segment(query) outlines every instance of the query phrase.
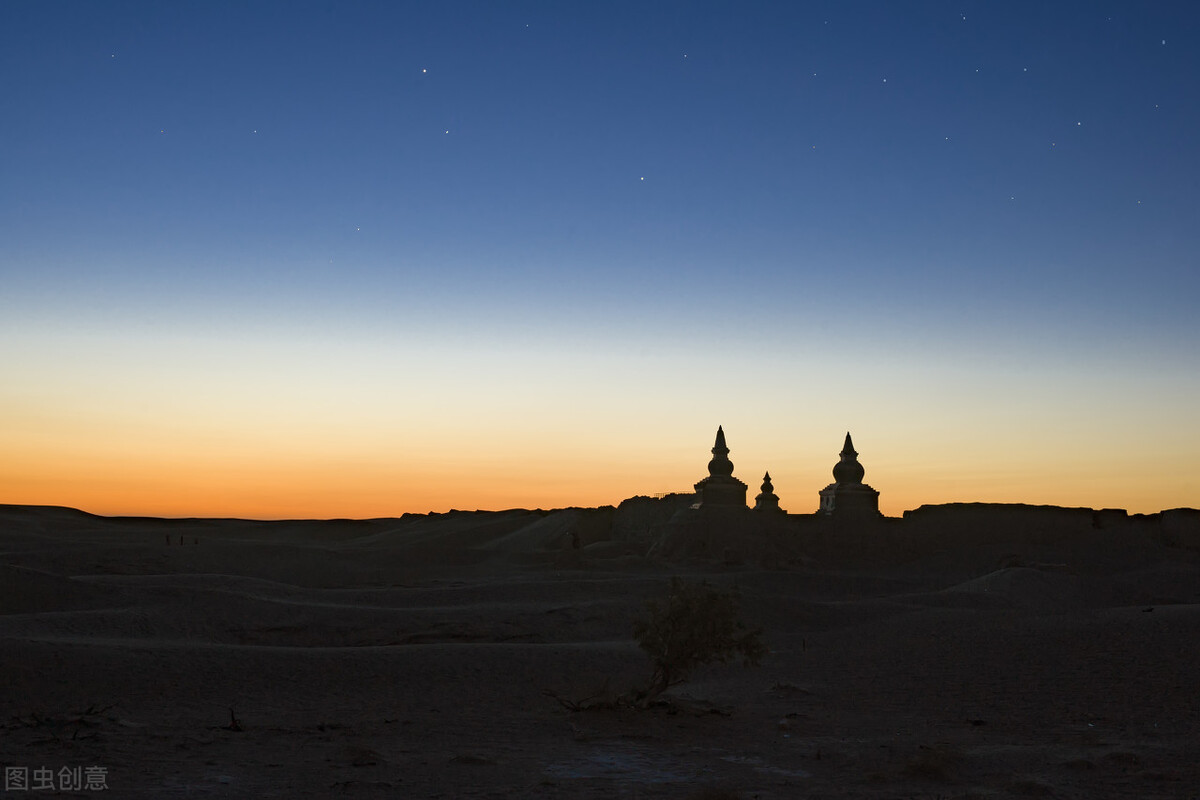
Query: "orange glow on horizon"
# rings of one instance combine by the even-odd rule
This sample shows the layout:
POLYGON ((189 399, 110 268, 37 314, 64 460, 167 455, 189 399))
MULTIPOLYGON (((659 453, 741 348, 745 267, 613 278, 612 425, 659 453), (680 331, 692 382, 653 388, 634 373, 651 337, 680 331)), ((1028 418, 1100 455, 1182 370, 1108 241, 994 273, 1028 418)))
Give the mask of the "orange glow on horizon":
MULTIPOLYGON (((385 380, 363 363, 352 374, 324 376, 326 381, 225 380, 221 385, 179 372, 147 373, 129 384, 33 371, 0 399, 0 503, 68 506, 103 515, 237 517, 265 519, 394 517, 405 513, 614 505, 632 496, 689 491, 706 473, 717 422, 724 423, 736 476, 747 484, 750 505, 767 470, 784 509, 794 514, 814 513, 837 456, 848 425, 883 514, 894 516, 928 503, 993 502, 1123 509, 1140 514, 1197 504, 1199 432, 1179 422, 1191 418, 1190 406, 1172 401, 1143 416, 1098 402, 1077 414, 1044 412, 1047 403, 1019 405, 991 397, 989 385, 950 403, 941 389, 910 388, 881 400, 884 385, 862 385, 849 401, 818 396, 782 412, 759 412, 752 387, 706 394, 706 405, 661 396, 656 390, 678 378, 686 397, 706 392, 703 381, 682 371, 665 377, 637 372, 625 388, 608 388, 603 369, 561 392, 559 372, 545 368, 542 382, 529 387, 521 378, 465 372, 470 381, 409 380, 408 373, 385 380), (1111 422, 1127 417, 1139 422, 1122 428, 1111 422)), ((802 386, 773 388, 774 395, 806 397, 802 386)))
MULTIPOLYGON (((1 503, 66 506, 105 516, 228 517, 255 519, 311 519, 397 517, 403 514, 452 511, 614 506, 628 497, 691 491, 692 484, 704 476, 704 462, 692 465, 692 474, 651 468, 581 477, 579 463, 536 470, 526 462, 513 478, 482 464, 445 465, 420 471, 361 464, 315 464, 251 468, 196 464, 186 469, 98 463, 62 469, 0 473, 1 503)), ((889 517, 923 505, 953 502, 985 502, 1099 508, 1123 508, 1132 513, 1150 513, 1183 505, 1173 501, 1171 487, 1108 487, 1079 481, 1039 485, 1032 475, 1005 479, 994 476, 940 478, 926 474, 889 474, 877 469, 865 479, 880 492, 880 510, 889 517)), ((811 468, 801 476, 793 469, 772 470, 772 479, 783 508, 793 514, 812 514, 818 506, 817 492, 830 482, 825 469, 811 468)), ((739 471, 735 474, 748 484, 747 501, 751 506, 762 482, 739 471)))

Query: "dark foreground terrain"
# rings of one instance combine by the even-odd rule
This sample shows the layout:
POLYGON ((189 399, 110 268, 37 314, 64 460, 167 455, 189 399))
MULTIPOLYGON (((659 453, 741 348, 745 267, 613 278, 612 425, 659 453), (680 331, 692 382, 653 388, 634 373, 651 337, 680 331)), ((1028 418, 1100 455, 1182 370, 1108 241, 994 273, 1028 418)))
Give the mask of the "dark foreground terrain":
POLYGON ((102 766, 108 796, 124 798, 299 797, 685 798, 690 797, 829 798, 1200 797, 1200 550, 1191 515, 1139 521, 1060 509, 940 507, 864 530, 800 524, 714 558, 654 555, 658 511, 646 500, 638 508, 452 514, 369 521, 271 522, 102 518, 59 508, 0 506, 0 765, 51 770, 61 797, 61 768, 102 766), (759 669, 713 665, 667 695, 672 702, 646 710, 568 711, 545 692, 579 699, 605 686, 617 693, 649 678, 649 662, 631 639, 631 622, 674 574, 740 589, 743 618, 762 627, 771 652, 759 669))

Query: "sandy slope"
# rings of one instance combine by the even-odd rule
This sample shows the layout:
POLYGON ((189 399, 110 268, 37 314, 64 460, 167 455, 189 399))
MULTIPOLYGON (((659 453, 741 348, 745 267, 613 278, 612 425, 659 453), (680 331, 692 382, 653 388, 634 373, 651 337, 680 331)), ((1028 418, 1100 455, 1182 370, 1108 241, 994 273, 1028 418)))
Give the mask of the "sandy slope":
POLYGON ((63 509, 0 507, 0 761, 7 766, 105 765, 112 797, 689 797, 704 787, 726 787, 745 797, 1200 797, 1200 557, 1150 536, 1023 530, 946 538, 892 536, 845 549, 815 538, 791 569, 656 562, 640 557, 636 541, 606 541, 584 512, 457 514, 389 520, 278 523, 104 519, 63 509), (760 669, 713 666, 676 691, 674 709, 569 713, 543 692, 581 696, 609 681, 619 691, 647 676, 647 662, 630 639, 630 621, 675 573, 741 587, 744 617, 762 625, 773 652, 760 669), (578 550, 569 534, 588 528, 578 550), (244 730, 229 730, 231 707, 244 730))

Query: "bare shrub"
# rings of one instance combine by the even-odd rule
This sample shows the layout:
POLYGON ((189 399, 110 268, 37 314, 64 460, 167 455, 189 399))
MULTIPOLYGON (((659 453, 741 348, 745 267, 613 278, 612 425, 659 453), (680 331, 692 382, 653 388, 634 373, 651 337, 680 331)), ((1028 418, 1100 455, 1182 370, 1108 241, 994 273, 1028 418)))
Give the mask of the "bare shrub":
POLYGON ((637 700, 643 708, 672 686, 684 682, 697 667, 714 662, 726 662, 739 656, 746 666, 756 666, 766 653, 759 628, 747 628, 738 618, 738 596, 736 590, 721 590, 705 582, 689 582, 676 577, 671 579, 669 593, 665 599, 647 602, 648 615, 634 622, 634 637, 653 662, 653 672, 648 687, 637 700))

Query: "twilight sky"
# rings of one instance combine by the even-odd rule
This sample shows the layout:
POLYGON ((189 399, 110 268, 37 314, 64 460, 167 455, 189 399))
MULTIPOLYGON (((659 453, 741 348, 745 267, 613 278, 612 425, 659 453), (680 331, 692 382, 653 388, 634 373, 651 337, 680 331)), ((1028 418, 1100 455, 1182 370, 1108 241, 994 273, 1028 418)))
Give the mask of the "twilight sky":
POLYGON ((736 474, 756 492, 766 469, 788 511, 812 512, 849 429, 886 514, 928 503, 976 500, 1125 508, 1141 512, 1200 504, 1200 8, 1192 2, 347 2, 47 2, 0 3, 0 502, 74 505, 98 513, 280 517, 389 516, 408 511, 608 504, 632 495, 688 489, 704 475, 717 424, 725 426, 736 474))

